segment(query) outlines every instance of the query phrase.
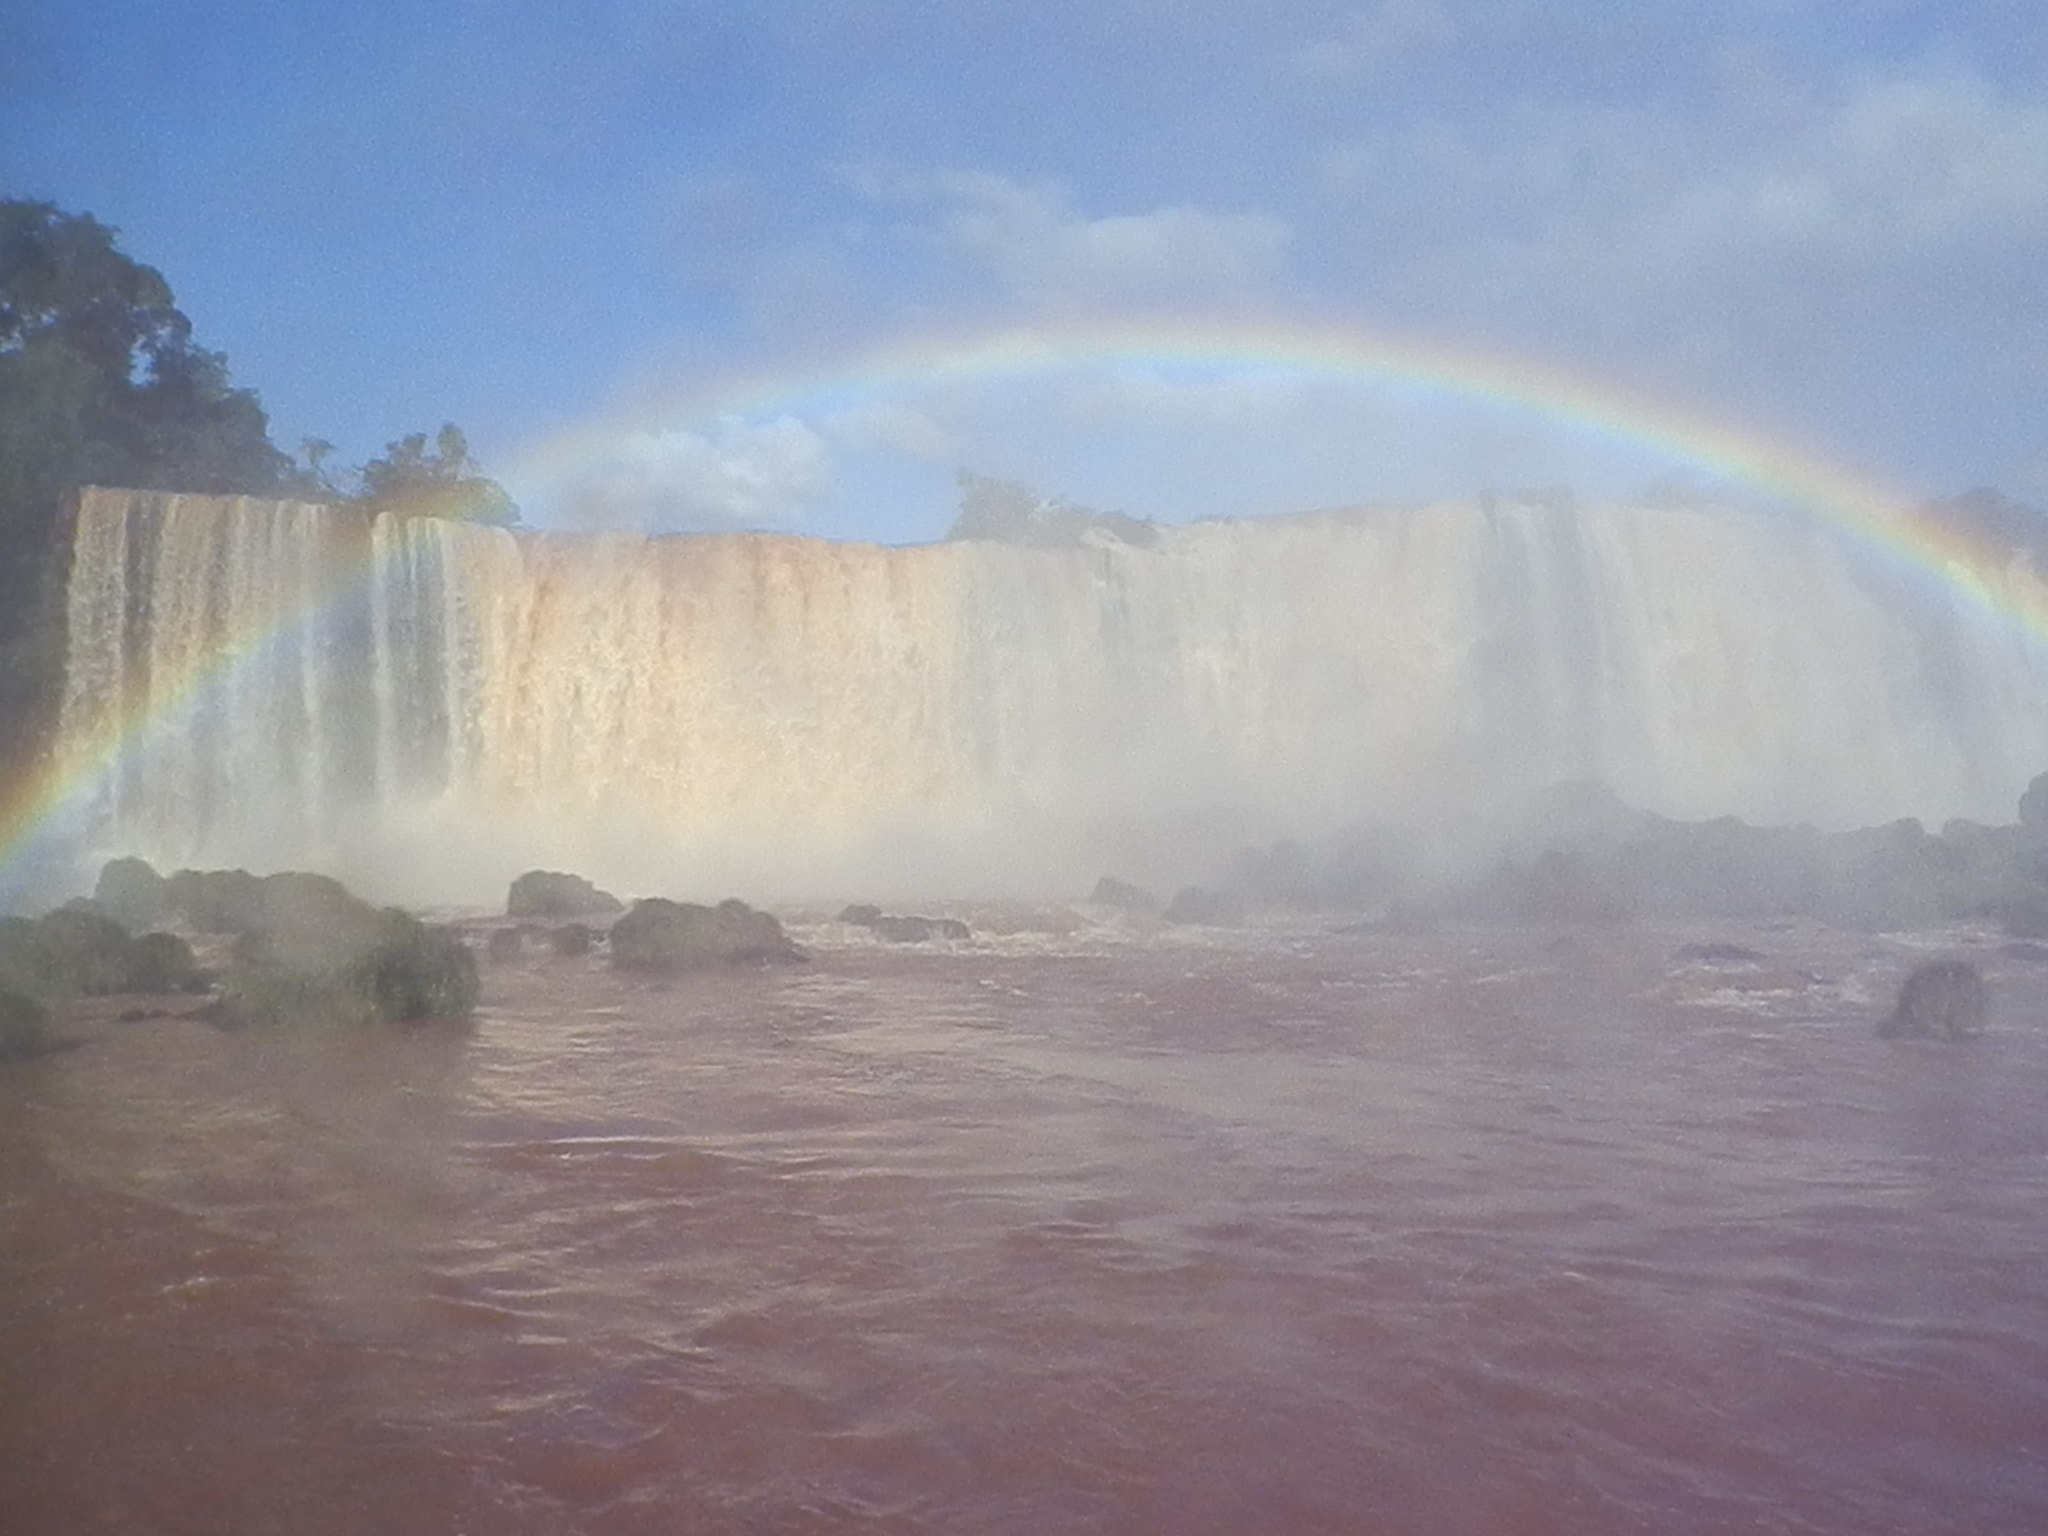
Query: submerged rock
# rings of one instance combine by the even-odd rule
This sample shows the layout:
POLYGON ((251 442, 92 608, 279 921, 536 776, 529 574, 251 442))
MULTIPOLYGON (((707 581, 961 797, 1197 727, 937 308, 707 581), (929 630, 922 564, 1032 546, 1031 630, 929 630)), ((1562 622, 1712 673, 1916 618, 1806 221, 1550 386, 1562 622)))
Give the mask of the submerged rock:
POLYGON ((1888 1038, 1962 1039, 1982 1033, 1988 1017, 1988 990, 1976 965, 1960 960, 1929 961, 1915 968, 1902 983, 1893 1012, 1879 1024, 1879 1035, 1888 1038))
POLYGON ((858 904, 846 907, 839 915, 838 921, 868 928, 882 939, 897 943, 916 943, 937 940, 969 940, 973 933, 965 922, 951 918, 887 914, 874 905, 858 904))
POLYGON ((640 900, 610 930, 611 963, 617 968, 665 975, 722 965, 753 965, 800 962, 809 958, 785 935, 777 918, 730 898, 715 908, 652 898, 640 900))
POLYGON ((1109 875, 1104 875, 1097 881, 1089 900, 1095 904, 1115 907, 1128 912, 1145 915, 1157 915, 1163 905, 1153 893, 1138 886, 1109 875))
POLYGON ((508 892, 506 915, 513 917, 560 918, 607 915, 624 911, 626 906, 617 897, 575 874, 554 871, 534 870, 522 874, 513 881, 508 892))

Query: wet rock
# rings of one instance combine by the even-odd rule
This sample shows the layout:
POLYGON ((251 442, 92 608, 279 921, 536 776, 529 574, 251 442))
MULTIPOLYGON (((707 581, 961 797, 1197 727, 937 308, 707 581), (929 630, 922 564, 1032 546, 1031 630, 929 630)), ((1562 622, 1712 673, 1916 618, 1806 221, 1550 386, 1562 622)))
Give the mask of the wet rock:
POLYGON ((950 918, 936 918, 914 915, 896 916, 882 915, 869 925, 878 936, 892 943, 916 943, 937 940, 965 940, 971 938, 971 931, 966 923, 950 918))
POLYGON ((549 944, 555 954, 562 957, 571 958, 588 954, 592 949, 595 935, 591 927, 579 922, 573 922, 552 929, 549 934, 549 944))
POLYGON ((570 873, 536 870, 524 873, 513 881, 508 892, 507 915, 512 917, 563 918, 610 915, 625 910, 623 901, 581 877, 570 873))
POLYGON ((523 951, 523 934, 521 929, 514 927, 502 927, 491 930, 486 943, 486 953, 489 959, 495 962, 504 962, 517 959, 523 951))
POLYGON ((732 898, 714 908, 653 898, 639 901, 610 929, 611 963, 620 969, 658 974, 672 974, 706 967, 800 962, 808 958, 785 934, 776 918, 732 898))
POLYGON ((1128 912, 1144 915, 1157 915, 1163 905, 1153 893, 1138 886, 1109 875, 1103 875, 1097 882, 1090 897, 1091 903, 1115 907, 1128 912))
POLYGON ((1961 960, 1936 960, 1917 966, 1902 983, 1893 1012, 1879 1024, 1879 1035, 1888 1038, 1962 1039, 1982 1033, 1988 1017, 1988 991, 1977 966, 1961 960))
POLYGON ((838 913, 837 921, 852 925, 873 928, 885 915, 877 905, 863 904, 849 904, 838 913))

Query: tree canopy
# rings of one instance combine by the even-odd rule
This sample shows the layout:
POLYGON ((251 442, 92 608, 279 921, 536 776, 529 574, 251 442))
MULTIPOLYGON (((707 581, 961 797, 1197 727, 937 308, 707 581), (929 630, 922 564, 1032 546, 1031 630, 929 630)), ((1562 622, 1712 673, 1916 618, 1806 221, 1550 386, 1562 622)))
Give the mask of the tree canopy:
POLYGON ((517 521, 517 510, 502 486, 478 473, 463 433, 454 424, 443 424, 430 451, 425 433, 412 434, 387 445, 385 456, 362 466, 357 504, 374 513, 386 511, 445 517, 503 527, 517 521))

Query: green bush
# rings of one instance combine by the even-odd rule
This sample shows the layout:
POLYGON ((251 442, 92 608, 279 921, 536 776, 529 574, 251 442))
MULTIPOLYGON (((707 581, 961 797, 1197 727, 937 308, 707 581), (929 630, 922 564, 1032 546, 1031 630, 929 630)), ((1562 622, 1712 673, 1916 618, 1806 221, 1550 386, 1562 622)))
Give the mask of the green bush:
POLYGON ((0 1060, 23 1059, 42 1054, 51 1047, 47 1027, 47 1010, 39 1000, 25 993, 0 986, 0 1060))
POLYGON ((237 938, 233 963, 222 984, 223 1001, 231 1017, 243 1022, 295 1026, 364 1024, 464 1016, 473 1010, 480 990, 475 957, 458 936, 430 928, 399 909, 378 910, 342 891, 338 902, 332 892, 304 888, 308 903, 284 902, 265 925, 237 938))

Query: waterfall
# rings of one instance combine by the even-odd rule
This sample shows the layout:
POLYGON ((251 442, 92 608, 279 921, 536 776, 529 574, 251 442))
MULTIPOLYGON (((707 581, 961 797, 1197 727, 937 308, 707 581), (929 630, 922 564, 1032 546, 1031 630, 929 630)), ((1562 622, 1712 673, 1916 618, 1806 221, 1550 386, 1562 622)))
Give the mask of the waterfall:
POLYGON ((2026 634, 1816 528, 1758 511, 1469 503, 1185 525, 1140 545, 1092 535, 1060 549, 972 541, 897 548, 768 534, 657 537, 528 533, 253 499, 92 490, 81 499, 69 600, 69 657, 58 753, 90 794, 93 850, 138 853, 163 866, 317 867, 406 895, 479 896, 522 867, 562 863, 635 891, 828 895, 882 889, 1073 890, 1114 858, 1182 854, 1366 820, 1429 822, 1491 813, 1558 781, 1590 777, 1663 814, 1846 826, 1898 818, 2010 820, 2019 791, 2048 761, 2048 660, 2026 634))

